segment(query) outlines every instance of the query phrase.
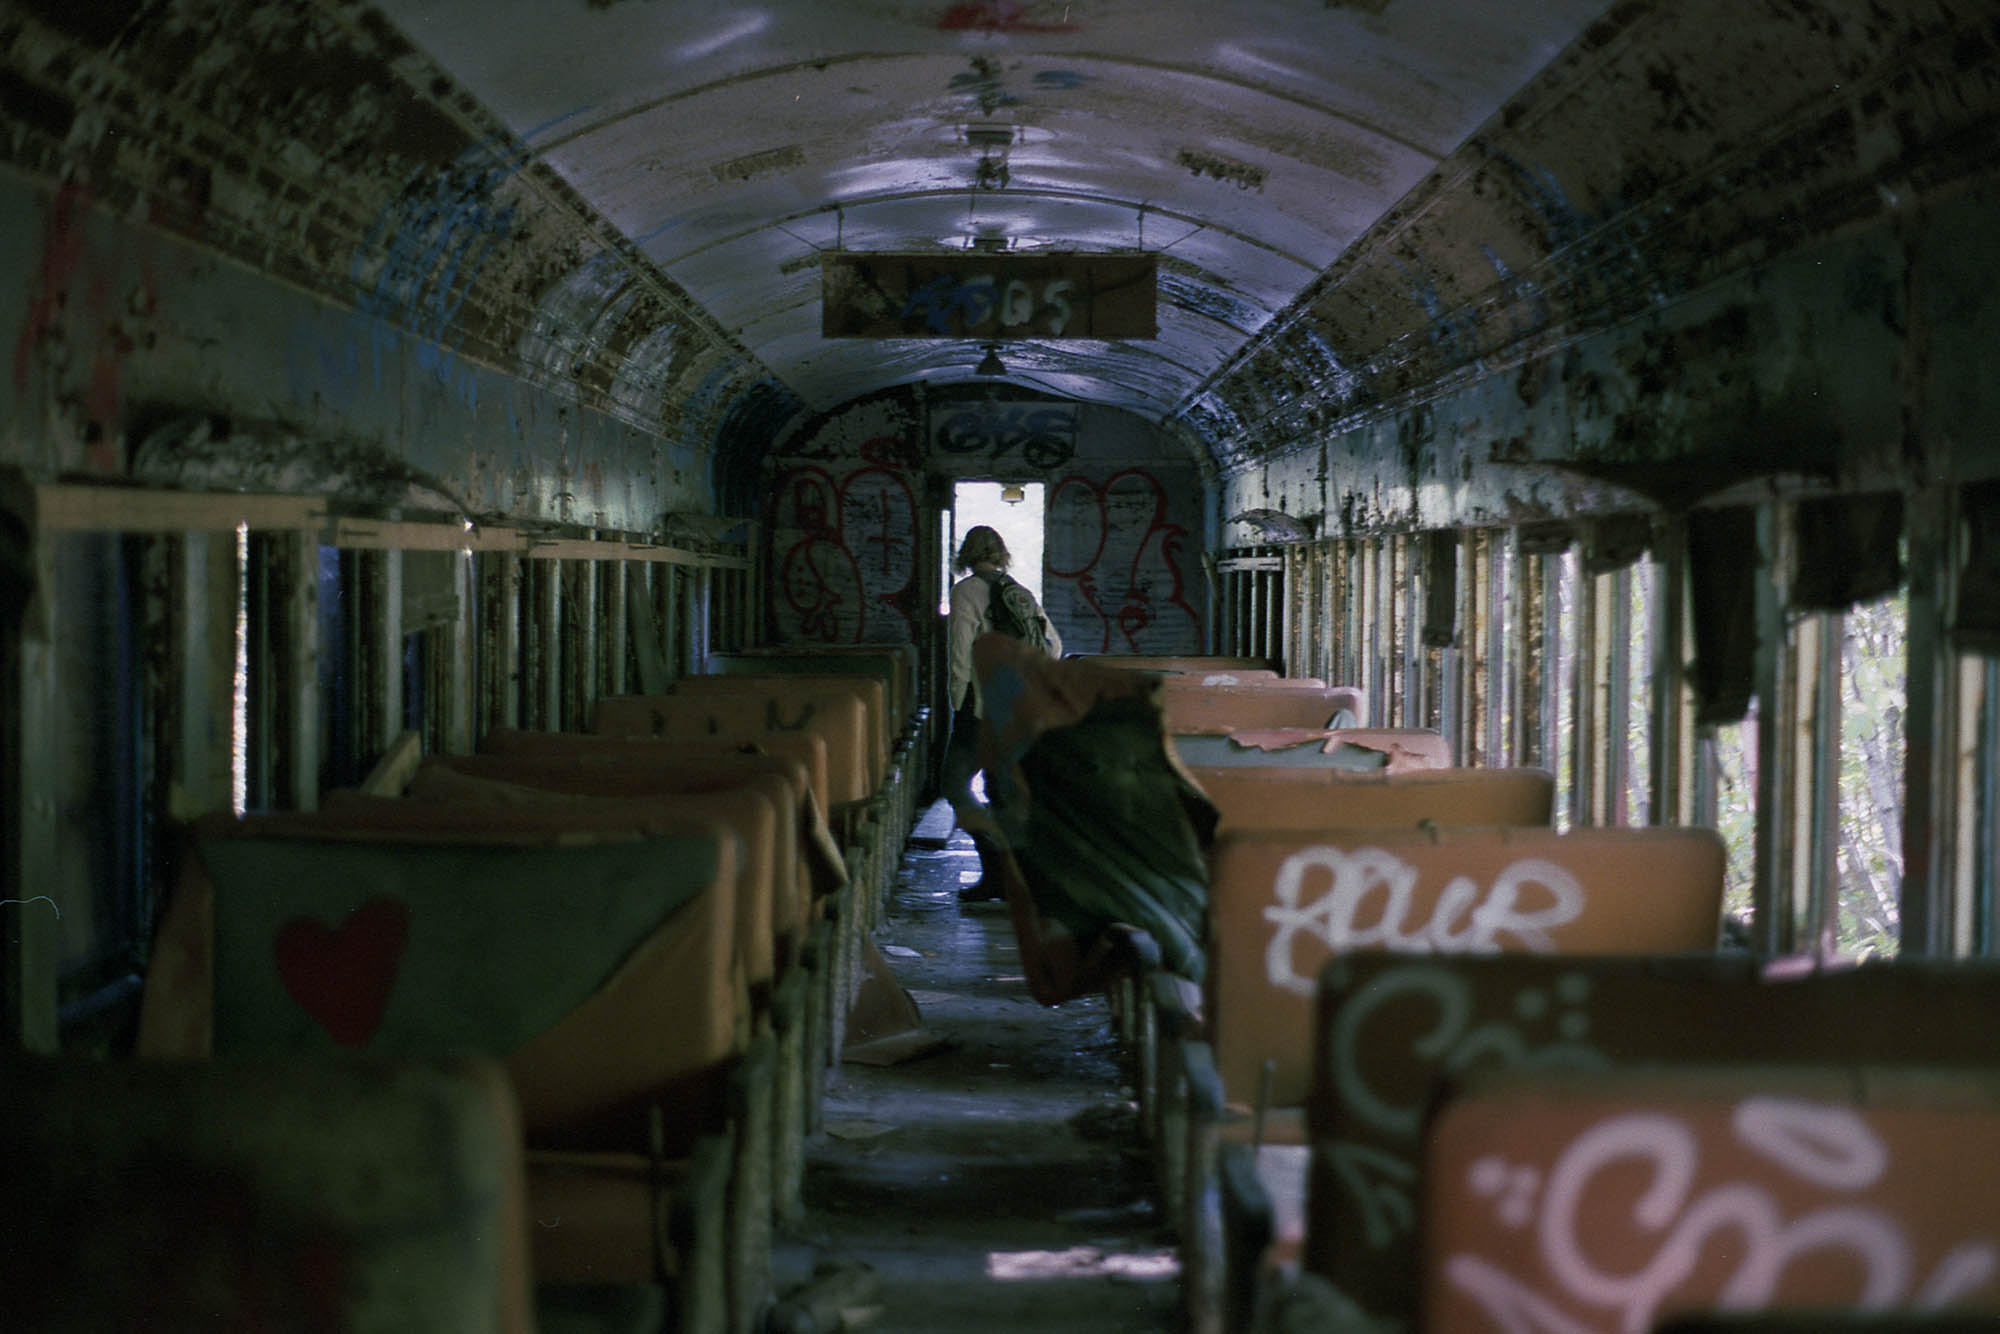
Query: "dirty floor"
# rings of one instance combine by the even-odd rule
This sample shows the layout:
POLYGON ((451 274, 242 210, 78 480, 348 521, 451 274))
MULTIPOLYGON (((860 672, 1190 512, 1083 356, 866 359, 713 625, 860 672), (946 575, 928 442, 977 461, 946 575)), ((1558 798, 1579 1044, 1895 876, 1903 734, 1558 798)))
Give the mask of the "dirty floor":
POLYGON ((930 1054, 885 1069, 842 1064, 829 1087, 822 1133, 809 1145, 805 1223, 779 1242, 779 1296, 820 1268, 865 1265, 873 1269, 873 1292, 861 1288, 848 1326, 889 1334, 960 1334, 988 1330, 1168 1331, 1175 1328, 1176 1255, 1150 1201, 1129 1086, 1125 1088, 1106 1008, 1101 998, 1045 1009, 1028 997, 1003 904, 959 904, 959 884, 977 878, 977 855, 941 805, 927 815, 906 853, 876 944, 921 1009, 923 1026, 948 1040, 930 1054))

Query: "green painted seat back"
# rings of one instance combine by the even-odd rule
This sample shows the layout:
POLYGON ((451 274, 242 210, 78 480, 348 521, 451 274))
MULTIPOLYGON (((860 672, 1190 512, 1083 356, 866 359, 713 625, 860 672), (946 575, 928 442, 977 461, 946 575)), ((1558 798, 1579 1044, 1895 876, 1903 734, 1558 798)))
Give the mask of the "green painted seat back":
POLYGON ((147 1062, 57 1061, 15 1056, 0 1107, 0 1199, 8 1239, 0 1253, 7 1328, 48 1332, 159 1329, 427 1330, 453 1334, 520 1334, 533 1328, 527 1265, 519 1124, 505 1078, 490 1061, 406 1062, 344 1056, 275 1061, 147 1062))
POLYGON ((321 813, 202 821, 162 920, 147 978, 139 1050, 160 1056, 364 1050, 380 1053, 476 1052, 506 1059, 529 1131, 542 1143, 643 1147, 648 1107, 679 1102, 689 1112, 680 1137, 697 1134, 719 1106, 727 1070, 748 1039, 747 984, 736 940, 736 840, 715 823, 664 817, 655 802, 605 802, 556 811, 455 807, 336 795, 321 813))

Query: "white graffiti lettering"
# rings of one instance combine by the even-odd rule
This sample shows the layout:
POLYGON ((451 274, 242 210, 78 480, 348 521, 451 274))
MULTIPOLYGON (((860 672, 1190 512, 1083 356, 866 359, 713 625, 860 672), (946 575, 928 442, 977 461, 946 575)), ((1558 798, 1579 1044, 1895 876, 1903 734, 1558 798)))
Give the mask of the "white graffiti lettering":
POLYGON ((1013 327, 1027 323, 1033 317, 1036 307, 1035 298, 1031 287, 1025 280, 1017 278, 1009 281, 1004 291, 1000 313, 1000 321, 1004 327, 1013 327))
POLYGON ((1408 924, 1415 898, 1418 869, 1380 848, 1364 847, 1348 852, 1328 845, 1298 850, 1280 865, 1273 887, 1279 904, 1264 908, 1264 917, 1276 926, 1266 953, 1270 984, 1309 997, 1314 983, 1293 968, 1293 936, 1303 930, 1336 952, 1372 948, 1418 953, 1447 952, 1492 953, 1507 943, 1532 952, 1554 952, 1551 930, 1576 919, 1585 907, 1582 887, 1569 871, 1542 858, 1524 858, 1502 871, 1484 898, 1470 877, 1454 877, 1438 896, 1427 921, 1413 927, 1408 924), (1325 872, 1332 882, 1318 899, 1302 904, 1309 874, 1325 872), (1545 902, 1538 908, 1528 906, 1530 884, 1539 888, 1545 902), (1379 899, 1379 909, 1370 923, 1363 915, 1379 899))
POLYGON ((2000 1249, 1983 1242, 1967 1242, 1956 1247, 1941 1260, 1931 1276, 1918 1291, 1912 1303, 1913 1308, 1920 1311, 1935 1311, 1962 1302, 1975 1292, 1992 1284, 2000 1271, 2000 1249))
POLYGON ((1741 1103, 1733 1113, 1734 1130, 1738 1138, 1802 1179, 1832 1190, 1860 1190, 1879 1180, 1886 1165, 1886 1151, 1854 1108, 1809 1104, 1785 1099, 1753 1098, 1741 1103))
POLYGON ((1406 1078, 1412 1065, 1431 1068, 1441 1074, 1459 1074, 1484 1067, 1600 1068, 1607 1063, 1600 1052, 1575 1038, 1589 1027, 1575 1007, 1587 998, 1588 990, 1574 974, 1558 979, 1557 1011, 1548 995, 1534 988, 1515 995, 1512 1008, 1521 1020, 1553 1027, 1563 1040, 1537 1043, 1521 1028, 1498 1020, 1473 1025, 1473 999, 1466 979, 1447 964, 1416 962, 1379 972, 1340 1003, 1329 1030, 1329 1066, 1340 1118, 1357 1134, 1374 1137, 1375 1143, 1342 1139, 1330 1143, 1331 1164, 1361 1217, 1362 1234, 1370 1247, 1384 1248, 1410 1232, 1415 1212, 1407 1192, 1417 1173, 1411 1156, 1427 1101, 1424 1082, 1406 1078), (1407 1102, 1394 1102, 1371 1084, 1365 1052, 1367 1027, 1387 1014, 1400 1032, 1418 1013, 1434 1016, 1391 1071, 1401 1087, 1418 1090, 1407 1102))
POLYGON ((1042 301, 1052 309, 1052 313, 1046 323, 1047 332, 1051 334, 1061 334, 1068 324, 1073 312, 1069 297, 1075 290, 1075 283, 1067 279, 1059 279, 1048 284, 1042 295, 1042 301))
MULTIPOLYGON (((1592 1126, 1566 1144, 1549 1170, 1539 1202, 1527 1202, 1534 1170, 1483 1155, 1467 1168, 1467 1187, 1489 1201, 1504 1229, 1532 1228, 1536 1250, 1557 1291, 1539 1293, 1486 1257, 1461 1253, 1446 1260, 1447 1280, 1482 1306, 1500 1329, 1518 1332, 1613 1328, 1636 1334, 1652 1328, 1669 1299, 1697 1299, 1719 1310, 1748 1311, 1769 1307, 1792 1265, 1808 1255, 1832 1253, 1846 1257, 1856 1290, 1829 1296, 1841 1305, 1863 1310, 1937 1309, 1987 1286, 2000 1271, 2000 1250, 1988 1238, 1963 1242, 1946 1255, 1919 1286, 1910 1239, 1900 1222, 1862 1201, 1841 1198, 1787 1221, 1763 1182, 1727 1181, 1695 1196, 1701 1141, 1688 1125, 1669 1114, 1649 1112, 1615 1116, 1592 1126), (1636 1162, 1648 1172, 1628 1210, 1632 1227, 1662 1239, 1651 1257, 1632 1274, 1605 1273, 1588 1257, 1588 1240, 1605 1229, 1604 1184, 1614 1164, 1636 1162), (1679 1291, 1702 1262, 1730 1256, 1736 1264, 1712 1295, 1679 1291), (1578 1306, 1606 1311, 1609 1321, 1578 1317, 1578 1306), (1581 1205, 1588 1195, 1595 1210, 1587 1222, 1581 1205)), ((1731 1110, 1731 1133, 1766 1159, 1781 1176, 1847 1197, 1878 1184, 1891 1170, 1886 1147, 1854 1108, 1767 1098, 1746 1100, 1731 1110)))
POLYGON ((1445 1267, 1447 1281, 1474 1298, 1504 1334, 1598 1334, 1590 1327, 1570 1317, 1558 1306, 1503 1269, 1475 1255, 1459 1254, 1448 1257, 1445 1267))

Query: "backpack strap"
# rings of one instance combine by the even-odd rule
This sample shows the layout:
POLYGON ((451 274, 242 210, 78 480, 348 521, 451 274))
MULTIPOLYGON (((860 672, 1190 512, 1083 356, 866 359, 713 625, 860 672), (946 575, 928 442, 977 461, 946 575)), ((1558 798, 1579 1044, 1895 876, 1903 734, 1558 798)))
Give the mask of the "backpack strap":
POLYGON ((996 570, 991 572, 974 571, 989 589, 988 604, 984 614, 984 625, 987 630, 996 630, 995 610, 1007 577, 1004 571, 996 570))

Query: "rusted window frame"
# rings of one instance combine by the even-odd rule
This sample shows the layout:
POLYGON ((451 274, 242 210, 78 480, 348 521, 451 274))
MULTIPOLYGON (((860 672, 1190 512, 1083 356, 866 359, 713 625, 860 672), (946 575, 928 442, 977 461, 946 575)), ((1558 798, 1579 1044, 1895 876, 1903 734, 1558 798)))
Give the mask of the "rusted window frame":
POLYGON ((1652 694, 1649 713, 1651 734, 1648 760, 1649 822, 1660 825, 1686 824, 1694 821, 1694 758, 1693 703, 1685 668, 1691 636, 1689 601, 1686 595, 1686 529, 1683 519, 1655 523, 1650 561, 1653 571, 1652 694))

